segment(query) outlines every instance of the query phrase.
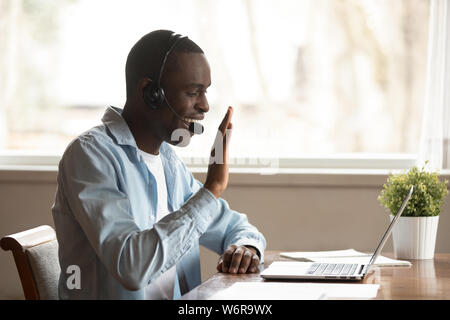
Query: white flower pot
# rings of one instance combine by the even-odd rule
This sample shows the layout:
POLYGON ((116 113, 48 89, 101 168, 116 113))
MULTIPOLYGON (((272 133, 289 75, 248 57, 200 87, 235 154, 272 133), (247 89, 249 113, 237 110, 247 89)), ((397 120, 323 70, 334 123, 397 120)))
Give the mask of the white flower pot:
MULTIPOLYGON (((430 217, 400 217, 393 229, 393 240, 394 252, 396 259, 415 259, 419 260, 424 259, 433 259, 434 255, 439 216, 434 216, 430 217)), ((394 216, 390 215, 391 222, 394 216)))

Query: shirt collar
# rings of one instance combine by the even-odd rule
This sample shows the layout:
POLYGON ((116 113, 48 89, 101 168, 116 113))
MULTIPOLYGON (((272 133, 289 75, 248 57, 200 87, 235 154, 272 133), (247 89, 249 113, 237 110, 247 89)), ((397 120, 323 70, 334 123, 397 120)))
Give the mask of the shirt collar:
POLYGON ((116 140, 118 144, 123 145, 128 145, 133 147, 137 149, 137 146, 133 136, 127 124, 121 115, 123 110, 117 107, 109 106, 102 117, 102 121, 109 130, 113 136, 116 140))
MULTIPOLYGON (((123 109, 118 108, 113 106, 108 107, 103 116, 102 121, 114 137, 118 144, 123 145, 127 145, 133 147, 136 151, 136 155, 139 159, 139 150, 137 146, 136 142, 126 122, 121 115, 123 109)), ((173 156, 171 148, 164 142, 163 142, 160 148, 160 154, 161 154, 171 160, 173 156)))

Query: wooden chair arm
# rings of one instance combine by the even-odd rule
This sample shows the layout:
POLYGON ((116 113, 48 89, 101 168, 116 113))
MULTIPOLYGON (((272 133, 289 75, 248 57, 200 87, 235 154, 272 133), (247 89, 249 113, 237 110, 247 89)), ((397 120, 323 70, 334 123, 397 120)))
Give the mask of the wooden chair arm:
POLYGON ((3 237, 0 241, 0 245, 2 249, 6 251, 9 250, 19 250, 23 251, 27 249, 56 239, 56 234, 52 227, 47 225, 44 225, 28 230, 14 234, 3 237))
POLYGON ((26 257, 25 250, 33 247, 56 239, 56 234, 52 227, 47 225, 43 225, 38 227, 14 234, 3 237, 0 241, 1 248, 6 251, 11 250, 14 258, 21 282, 24 293, 25 299, 30 300, 35 300, 40 299, 32 271, 29 264, 28 258, 26 257))

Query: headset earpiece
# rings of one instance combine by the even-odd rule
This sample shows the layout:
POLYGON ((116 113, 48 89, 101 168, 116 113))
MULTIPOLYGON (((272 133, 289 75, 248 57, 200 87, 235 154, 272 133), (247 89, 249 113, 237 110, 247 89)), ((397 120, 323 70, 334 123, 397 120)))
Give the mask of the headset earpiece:
POLYGON ((164 90, 160 87, 156 86, 154 82, 150 82, 143 90, 143 97, 144 101, 150 108, 155 110, 159 108, 160 108, 164 101, 165 96, 164 95, 164 90))

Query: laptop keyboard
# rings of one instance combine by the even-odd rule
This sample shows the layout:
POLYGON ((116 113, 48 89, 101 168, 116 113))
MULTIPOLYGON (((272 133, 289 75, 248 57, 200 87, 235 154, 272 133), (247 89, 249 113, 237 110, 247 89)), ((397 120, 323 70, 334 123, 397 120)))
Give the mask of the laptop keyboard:
POLYGON ((355 272, 358 265, 359 264, 338 264, 318 263, 313 263, 306 273, 310 275, 353 275, 355 272))

